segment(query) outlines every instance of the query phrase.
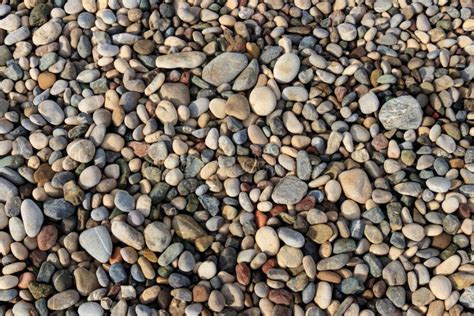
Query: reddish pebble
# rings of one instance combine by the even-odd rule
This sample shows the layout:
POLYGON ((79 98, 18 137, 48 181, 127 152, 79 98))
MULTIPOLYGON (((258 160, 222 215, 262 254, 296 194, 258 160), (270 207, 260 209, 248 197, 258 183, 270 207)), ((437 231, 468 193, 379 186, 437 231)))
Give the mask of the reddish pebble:
POLYGON ((24 272, 19 276, 19 280, 18 287, 21 289, 27 289, 29 283, 35 280, 35 275, 31 272, 24 272))
POLYGON ((243 262, 236 264, 236 277, 238 282, 243 285, 247 285, 250 283, 251 275, 251 271, 249 267, 243 262))
POLYGON ((273 217, 277 216, 281 213, 286 211, 287 209, 288 208, 284 205, 275 205, 270 212, 270 213, 273 217))
POLYGON ((119 262, 121 262, 123 259, 120 253, 121 248, 120 247, 116 247, 113 252, 109 261, 112 264, 119 262))
POLYGON ((267 274, 269 270, 277 266, 277 260, 274 258, 272 258, 268 260, 263 264, 262 268, 261 268, 263 273, 267 274))
POLYGON ((30 253, 29 257, 34 266, 39 268, 41 266, 42 262, 46 260, 47 256, 47 253, 39 250, 37 248, 30 253))
POLYGON ((316 203, 316 199, 312 196, 307 196, 304 198, 298 203, 295 206, 296 211, 300 212, 303 211, 307 211, 313 208, 315 208, 314 207, 316 203))
POLYGON ((210 291, 208 287, 207 286, 198 284, 198 285, 195 286, 192 291, 193 297, 193 302, 201 302, 199 303, 205 302, 209 299, 210 291))
POLYGON ((377 151, 381 151, 387 148, 388 146, 388 141, 386 137, 382 134, 377 134, 373 139, 371 143, 375 150, 377 151))
POLYGON ((128 144, 128 147, 132 148, 134 150, 134 154, 139 157, 145 157, 148 153, 149 145, 142 143, 134 141, 128 144))
POLYGON ((255 216, 255 221, 258 228, 265 226, 265 225, 267 221, 267 216, 263 213, 260 211, 256 211, 255 216))
POLYGON ((277 290, 273 289, 269 291, 268 297, 270 301, 276 304, 287 305, 291 304, 292 299, 292 293, 284 289, 279 289, 277 290))
POLYGON ((52 248, 56 243, 58 236, 58 231, 56 227, 52 225, 48 225, 43 227, 37 237, 38 249, 44 251, 46 251, 52 248))

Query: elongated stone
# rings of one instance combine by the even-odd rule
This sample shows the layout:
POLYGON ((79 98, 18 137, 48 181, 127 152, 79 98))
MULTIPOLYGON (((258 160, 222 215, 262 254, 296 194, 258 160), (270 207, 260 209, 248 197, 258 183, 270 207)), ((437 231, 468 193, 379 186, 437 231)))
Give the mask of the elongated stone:
POLYGON ((157 57, 155 62, 157 67, 166 69, 185 68, 191 69, 196 68, 202 65, 206 59, 206 54, 202 52, 193 51, 191 52, 182 52, 173 54, 163 55, 157 57))

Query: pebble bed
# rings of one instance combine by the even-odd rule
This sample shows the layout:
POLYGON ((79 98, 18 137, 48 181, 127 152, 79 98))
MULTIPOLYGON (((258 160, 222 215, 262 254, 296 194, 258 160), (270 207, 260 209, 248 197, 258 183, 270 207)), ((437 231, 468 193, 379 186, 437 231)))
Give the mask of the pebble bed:
POLYGON ((80 316, 217 315, 274 316, 471 315, 474 310, 473 204, 474 198, 474 7, 471 0, 167 0, 4 0, 0 6, 0 316, 80 316))

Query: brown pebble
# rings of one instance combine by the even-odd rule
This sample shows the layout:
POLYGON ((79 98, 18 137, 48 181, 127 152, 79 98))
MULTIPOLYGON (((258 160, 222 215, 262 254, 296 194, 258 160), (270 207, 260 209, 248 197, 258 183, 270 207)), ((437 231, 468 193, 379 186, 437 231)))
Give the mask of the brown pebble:
POLYGON ((307 211, 315 207, 316 201, 315 197, 311 196, 306 196, 306 197, 296 204, 295 207, 296 211, 300 212, 301 211, 307 211))
POLYGON ((287 305, 291 303, 293 297, 292 296, 291 292, 288 291, 284 289, 279 289, 277 290, 273 289, 269 291, 268 298, 271 301, 276 304, 287 305))
POLYGON ((340 283, 342 280, 341 276, 334 272, 328 271, 322 271, 318 273, 317 273, 316 277, 320 280, 332 283, 340 283))
POLYGON ((199 284, 195 286, 192 291, 193 297, 193 301, 196 302, 205 302, 208 300, 210 293, 209 287, 202 285, 199 284))
POLYGON ((38 85, 43 91, 52 87, 56 80, 56 76, 52 73, 48 72, 44 72, 38 75, 38 85))
POLYGON ((268 272, 271 268, 275 268, 278 265, 276 259, 274 258, 272 258, 268 260, 263 264, 262 268, 261 268, 263 273, 267 274, 268 272))

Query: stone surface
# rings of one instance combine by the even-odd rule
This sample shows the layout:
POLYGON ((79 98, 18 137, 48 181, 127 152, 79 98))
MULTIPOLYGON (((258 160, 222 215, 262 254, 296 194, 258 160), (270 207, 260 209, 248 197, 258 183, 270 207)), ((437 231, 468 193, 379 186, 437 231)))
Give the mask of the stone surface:
POLYGON ((156 63, 156 67, 161 68, 167 69, 184 68, 189 68, 189 69, 198 67, 202 65, 206 59, 206 55, 204 53, 196 51, 191 52, 184 52, 166 55, 162 55, 157 57, 155 63, 156 63))
POLYGON ((148 248, 153 251, 158 252, 162 252, 168 247, 171 242, 172 235, 168 227, 164 224, 160 222, 153 222, 146 226, 144 233, 145 242, 148 248))
POLYGON ((423 115, 421 107, 418 101, 411 96, 399 96, 401 97, 394 98, 384 103, 380 109, 379 115, 379 119, 383 126, 386 130, 395 129, 407 130, 411 129, 415 129, 420 126, 423 115))
POLYGON ((245 55, 237 53, 225 52, 213 59, 203 68, 202 77, 205 81, 215 86, 220 86, 221 84, 228 83, 232 81, 244 70, 248 63, 248 61, 245 55))
POLYGON ((364 170, 358 169, 351 169, 341 173, 338 178, 345 196, 350 199, 358 203, 363 204, 371 197, 372 193, 372 186, 367 175, 364 170))
POLYGON ((38 205, 34 201, 30 199, 24 199, 21 205, 21 215, 26 234, 30 237, 36 237, 40 231, 44 221, 44 216, 42 211, 38 205))
POLYGON ((83 248, 95 259, 103 263, 107 262, 110 258, 113 250, 112 241, 109 233, 107 229, 103 226, 96 226, 98 227, 91 228, 81 233, 79 237, 79 242, 82 248, 83 248))
POLYGON ((289 176, 280 180, 274 188, 271 196, 274 202, 280 204, 295 204, 301 201, 306 194, 308 189, 307 184, 296 177, 289 176))

